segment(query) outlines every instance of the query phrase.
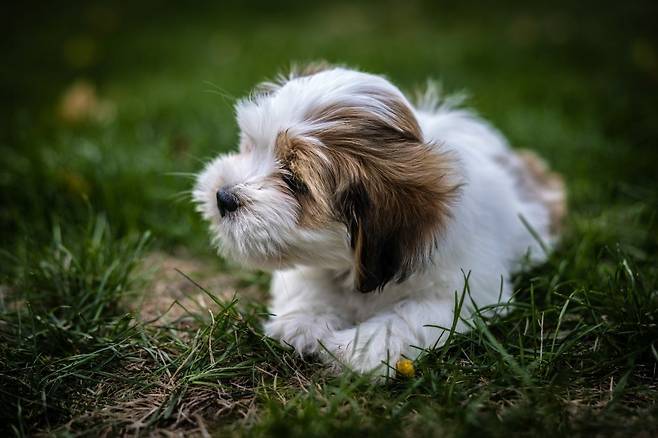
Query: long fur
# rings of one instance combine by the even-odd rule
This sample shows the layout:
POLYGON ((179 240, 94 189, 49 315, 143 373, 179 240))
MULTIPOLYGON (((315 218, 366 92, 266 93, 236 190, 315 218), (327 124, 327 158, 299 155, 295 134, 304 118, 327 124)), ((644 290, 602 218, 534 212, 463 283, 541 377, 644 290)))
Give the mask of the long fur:
MULTIPOLYGON (((465 273, 472 298, 479 307, 511 299, 510 278, 527 255, 535 264, 544 260, 548 249, 556 240, 560 222, 565 213, 563 182, 536 155, 514 153, 498 131, 470 112, 439 101, 436 89, 431 87, 416 109, 393 84, 379 76, 321 63, 258 86, 256 92, 236 105, 237 120, 241 131, 239 152, 217 157, 199 174, 193 194, 202 216, 209 221, 213 240, 223 254, 250 266, 273 269, 271 316, 265 327, 268 334, 302 353, 318 353, 330 363, 336 360, 358 371, 385 370, 384 360, 393 364, 402 356, 415 357, 420 350, 444 339, 442 327, 449 327, 453 321, 454 295, 464 289, 465 273), (221 218, 214 195, 221 188, 230 190, 239 201, 239 209, 221 218)), ((467 318, 472 308, 465 305, 460 316, 467 318)))

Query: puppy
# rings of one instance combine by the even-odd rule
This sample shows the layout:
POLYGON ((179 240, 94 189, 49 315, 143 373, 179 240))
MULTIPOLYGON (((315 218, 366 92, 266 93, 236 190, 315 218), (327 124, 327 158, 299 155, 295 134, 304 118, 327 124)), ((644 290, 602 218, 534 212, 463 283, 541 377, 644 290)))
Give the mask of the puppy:
POLYGON ((217 157, 199 174, 193 193, 199 212, 209 222, 212 238, 222 254, 253 268, 272 269, 270 320, 264 325, 267 334, 303 354, 318 354, 329 363, 345 365, 356 371, 384 374, 402 357, 414 358, 424 349, 442 343, 455 319, 458 332, 469 327, 464 322, 477 307, 506 303, 511 297, 510 275, 522 268, 523 260, 541 263, 556 240, 565 208, 564 184, 534 154, 513 152, 499 132, 472 113, 440 102, 432 86, 416 107, 386 78, 350 69, 323 65, 299 70, 274 82, 261 84, 251 96, 236 103, 236 111, 240 134, 239 151, 217 157), (455 297, 465 290, 467 280, 470 297, 455 316, 455 297))

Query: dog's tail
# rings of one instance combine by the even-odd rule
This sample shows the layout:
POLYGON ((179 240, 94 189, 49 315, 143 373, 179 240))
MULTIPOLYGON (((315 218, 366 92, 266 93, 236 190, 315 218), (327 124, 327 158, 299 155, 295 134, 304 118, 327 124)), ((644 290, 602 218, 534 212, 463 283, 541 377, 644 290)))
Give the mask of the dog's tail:
POLYGON ((566 187, 563 179, 558 173, 551 171, 547 163, 535 153, 528 150, 519 150, 517 153, 525 169, 524 175, 520 182, 525 186, 524 188, 536 195, 548 210, 550 219, 550 232, 553 237, 557 237, 563 226, 564 219, 567 212, 567 204, 566 187))

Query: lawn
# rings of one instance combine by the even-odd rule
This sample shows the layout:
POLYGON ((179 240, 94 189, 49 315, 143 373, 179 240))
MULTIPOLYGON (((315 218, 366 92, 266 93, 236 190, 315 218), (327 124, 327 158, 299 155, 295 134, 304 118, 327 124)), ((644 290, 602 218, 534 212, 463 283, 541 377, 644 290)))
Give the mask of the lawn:
POLYGON ((11 435, 69 435, 194 433, 198 435, 303 436, 389 436, 658 436, 658 68, 657 7, 651 2, 553 2, 550 7, 526 3, 428 2, 277 2, 176 4, 149 0, 142 2, 67 2, 59 7, 26 3, 4 9, 0 99, 0 432, 11 435), (467 92, 467 104, 501 129, 515 147, 536 150, 564 175, 569 189, 569 213, 563 240, 548 262, 516 276, 514 310, 503 318, 480 315, 469 322, 474 329, 420 355, 413 378, 392 378, 380 386, 347 371, 336 377, 311 358, 303 359, 262 335, 269 274, 245 270, 213 254, 208 235, 189 198, 193 177, 207 159, 236 146, 237 133, 231 105, 258 82, 286 69, 292 62, 322 59, 384 74, 411 94, 429 78, 440 80, 446 92, 467 92))

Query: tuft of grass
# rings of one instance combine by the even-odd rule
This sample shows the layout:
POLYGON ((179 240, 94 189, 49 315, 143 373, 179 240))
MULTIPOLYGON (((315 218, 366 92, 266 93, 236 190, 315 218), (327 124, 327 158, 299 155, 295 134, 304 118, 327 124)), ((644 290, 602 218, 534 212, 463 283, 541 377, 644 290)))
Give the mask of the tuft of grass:
POLYGON ((200 314, 187 312, 184 317, 163 326, 154 321, 143 322, 130 313, 128 303, 135 298, 136 285, 144 286, 133 274, 149 240, 149 234, 119 239, 114 237, 104 216, 96 216, 83 230, 54 228, 51 244, 39 253, 25 251, 14 263, 19 270, 14 277, 16 282, 5 292, 0 309, 0 418, 5 429, 21 436, 40 430, 78 433, 137 432, 154 428, 204 428, 203 413, 214 408, 224 417, 248 412, 260 386, 280 376, 289 377, 298 373, 304 362, 292 362, 290 353, 263 335, 258 328, 264 309, 253 305, 239 313, 236 300, 221 302, 206 291, 220 309, 217 313, 200 314))
POLYGON ((148 233, 139 237, 114 240, 104 216, 96 216, 81 232, 65 237, 60 226, 54 227, 51 243, 45 248, 36 250, 25 248, 12 261, 17 270, 13 284, 5 286, 0 309, 0 370, 2 406, 0 415, 5 425, 21 435, 37 426, 44 426, 72 412, 89 383, 111 372, 119 360, 121 347, 134 333, 135 325, 130 315, 126 314, 123 304, 135 290, 132 275, 149 239, 148 233))

